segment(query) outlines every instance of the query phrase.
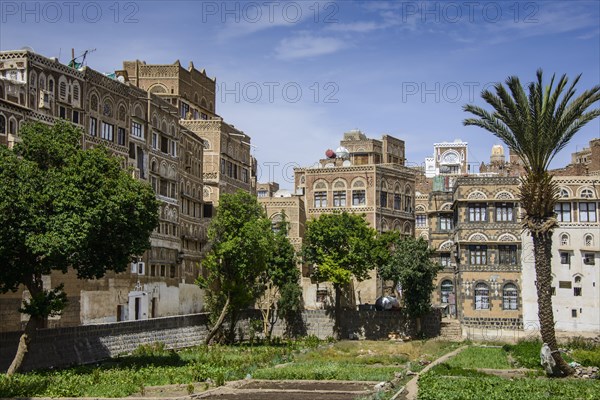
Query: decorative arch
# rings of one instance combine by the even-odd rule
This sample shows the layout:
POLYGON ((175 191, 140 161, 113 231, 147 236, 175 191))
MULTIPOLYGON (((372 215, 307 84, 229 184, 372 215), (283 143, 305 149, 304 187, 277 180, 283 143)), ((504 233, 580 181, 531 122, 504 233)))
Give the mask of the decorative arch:
POLYGON ((151 172, 158 172, 157 162, 156 158, 152 158, 151 162, 150 163, 150 168, 151 172))
POLYGON ((164 177, 167 177, 168 168, 166 162, 162 161, 160 165, 160 175, 164 177))
POLYGON ((8 133, 13 134, 11 135, 16 135, 17 133, 18 122, 16 118, 11 116, 9 119, 8 129, 8 133))
POLYGON ((7 133, 6 128, 6 119, 4 115, 2 114, 0 114, 0 135, 3 135, 7 133))
POLYGON ((442 243, 441 243, 438 249, 440 251, 452 251, 454 246, 454 242, 452 240, 448 240, 442 243))
POLYGON ((29 77, 29 84, 30 88, 37 88, 38 82, 37 74, 36 71, 31 71, 29 77))
POLYGON ((392 226, 394 231, 401 231, 401 221, 397 219, 396 218, 393 222, 392 226))
POLYGON ((467 241, 478 242, 487 242, 488 240, 487 236, 484 234, 480 232, 477 232, 472 234, 468 237, 467 241))
POLYGON ((421 232, 420 237, 427 241, 429 240, 429 236, 427 232, 423 231, 425 232, 421 232))
POLYGON ((89 100, 90 110, 91 110, 95 112, 98 112, 99 100, 98 101, 99 97, 98 94, 94 92, 92 92, 89 97, 91 99, 89 100))
POLYGON ((427 211, 425 206, 423 204, 419 204, 415 206, 415 212, 425 212, 427 211))
POLYGON ((570 244, 570 235, 567 233, 561 233, 559 237, 561 247, 562 246, 569 246, 570 244))
POLYGON ((59 89, 59 97, 62 101, 66 101, 68 92, 68 84, 67 80, 64 76, 60 76, 58 83, 59 89))
POLYGON ((158 84, 153 85, 147 90, 151 93, 156 94, 162 94, 167 93, 167 89, 166 86, 163 85, 158 83, 158 84))
POLYGON ((584 246, 590 248, 594 246, 594 236, 591 234, 585 234, 584 237, 584 246))
POLYGON ((163 117, 162 121, 160 127, 161 125, 161 131, 164 133, 168 133, 168 126, 165 118, 163 117))
POLYGON ((133 111, 133 115, 138 118, 143 119, 143 115, 144 116, 142 108, 140 104, 135 104, 134 107, 133 111))
POLYGON ((206 98, 203 96, 201 99, 200 104, 204 109, 208 109, 208 106, 206 98))
POLYGON ((504 191, 500 191, 495 195, 495 199, 504 200, 512 200, 515 198, 513 194, 511 192, 503 190, 504 191))
POLYGON ((355 178, 352 182, 352 188, 356 188, 361 189, 366 188, 366 184, 364 179, 362 178, 355 178))
POLYGON ((405 222, 403 226, 403 233, 408 235, 412 234, 412 226, 410 222, 405 222))
POLYGON ((386 232, 389 231, 389 225, 387 221, 387 220, 384 219, 382 222, 382 228, 381 226, 382 232, 386 232))
POLYGON ((346 189, 347 185, 346 181, 342 178, 337 178, 333 183, 333 188, 336 189, 341 190, 346 189))
POLYGON ((446 203, 445 203, 441 206, 440 210, 443 211, 447 211, 452 209, 452 203, 448 202, 446 203))
POLYGON ((596 197, 595 195, 595 191, 590 187, 583 187, 579 189, 578 193, 578 197, 588 199, 592 199, 596 197))
POLYGON ((102 107, 102 114, 108 117, 113 118, 114 114, 114 102, 110 96, 105 96, 102 101, 103 106, 102 107))
POLYGON ((46 81, 46 76, 44 72, 40 72, 38 80, 38 88, 41 90, 47 90, 46 81))
POLYGON ((120 103, 118 107, 118 117, 119 121, 126 121, 126 119, 127 111, 125 105, 122 103, 120 103))
POLYGON ((326 181, 322 179, 321 179, 314 182, 313 187, 314 190, 326 190, 328 189, 328 185, 326 181))
POLYGON ((498 241, 501 242, 516 242, 520 240, 514 235, 510 233, 504 233, 500 235, 499 234, 498 241))
POLYGON ((568 198, 572 197, 572 193, 569 187, 560 187, 559 192, 559 197, 562 198, 568 198))
POLYGON ((487 199, 487 198, 486 194, 479 190, 475 190, 473 191, 472 191, 468 194, 467 199, 474 199, 478 200, 483 199, 487 199))
POLYGON ((78 107, 80 105, 81 97, 81 89, 78 81, 74 81, 72 85, 72 104, 78 107))

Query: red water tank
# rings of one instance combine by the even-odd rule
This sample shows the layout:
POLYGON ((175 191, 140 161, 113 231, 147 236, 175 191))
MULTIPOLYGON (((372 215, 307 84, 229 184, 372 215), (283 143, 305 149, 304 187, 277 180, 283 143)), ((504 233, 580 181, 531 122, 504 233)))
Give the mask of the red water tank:
POLYGON ((325 154, 327 158, 335 158, 336 155, 334 151, 330 149, 326 150, 325 154))

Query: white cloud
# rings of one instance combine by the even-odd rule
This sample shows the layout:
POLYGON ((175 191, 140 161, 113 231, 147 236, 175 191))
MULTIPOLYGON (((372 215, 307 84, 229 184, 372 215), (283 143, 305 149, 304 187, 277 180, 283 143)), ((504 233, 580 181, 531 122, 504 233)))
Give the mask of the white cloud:
POLYGON ((334 53, 348 46, 343 40, 331 37, 315 36, 309 33, 302 33, 294 37, 282 39, 276 49, 276 57, 283 60, 297 59, 314 57, 334 53))

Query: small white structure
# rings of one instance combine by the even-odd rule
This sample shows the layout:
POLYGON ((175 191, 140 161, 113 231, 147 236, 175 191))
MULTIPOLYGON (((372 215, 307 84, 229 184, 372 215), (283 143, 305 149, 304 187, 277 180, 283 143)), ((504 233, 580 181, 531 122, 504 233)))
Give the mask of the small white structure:
MULTIPOLYGON (((577 334, 600 334, 600 221, 600 188, 597 177, 578 177, 558 177, 554 179, 559 185, 561 198, 555 209, 560 226, 554 231, 552 249, 552 300, 556 330, 577 334)), ((523 297, 523 311, 524 329, 529 330, 539 329, 535 271, 532 240, 528 233, 524 233, 522 238, 523 242, 522 267, 523 297)))

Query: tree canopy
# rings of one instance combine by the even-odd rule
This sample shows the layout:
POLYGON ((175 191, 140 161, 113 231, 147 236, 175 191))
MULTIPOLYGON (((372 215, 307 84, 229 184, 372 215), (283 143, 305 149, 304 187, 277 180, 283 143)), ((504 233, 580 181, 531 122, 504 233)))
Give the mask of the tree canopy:
POLYGON ((101 278, 108 271, 123 272, 134 255, 140 255, 150 247, 149 237, 158 222, 158 203, 150 186, 135 179, 121 167, 121 162, 102 147, 84 150, 79 146, 83 132, 67 122, 58 122, 53 126, 37 123, 26 124, 20 129, 19 138, 13 149, 0 146, 0 292, 16 291, 22 284, 29 290, 31 297, 20 310, 31 315, 30 324, 43 325, 48 316, 60 312, 65 305, 66 298, 61 285, 50 290, 43 286, 42 277, 54 270, 66 273, 71 267, 81 279, 101 278))

